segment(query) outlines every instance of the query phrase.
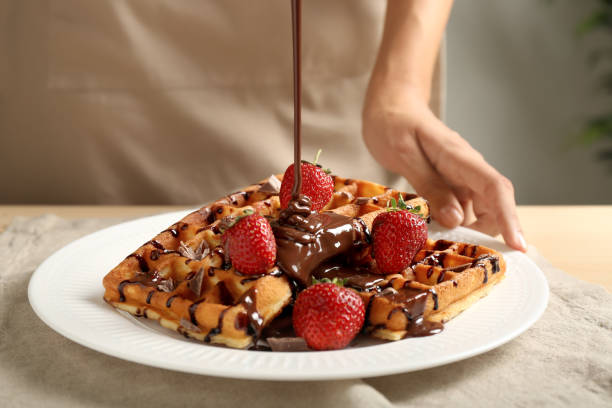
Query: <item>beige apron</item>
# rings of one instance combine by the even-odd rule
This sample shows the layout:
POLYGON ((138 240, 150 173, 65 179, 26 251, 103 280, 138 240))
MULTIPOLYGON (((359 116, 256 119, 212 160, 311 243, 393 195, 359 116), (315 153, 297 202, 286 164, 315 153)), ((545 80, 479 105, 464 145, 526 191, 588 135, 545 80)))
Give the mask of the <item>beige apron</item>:
MULTIPOLYGON (((238 188, 284 170, 292 161, 292 70, 289 0, 108 0, 102 1, 60 0, 38 1, 4 0, 0 8, 0 203, 196 204, 217 198, 238 188)), ((306 0, 303 6, 303 158, 312 159, 318 147, 325 149, 320 162, 337 174, 392 184, 396 181, 371 158, 361 140, 361 110, 365 89, 381 37, 385 0, 306 0)))

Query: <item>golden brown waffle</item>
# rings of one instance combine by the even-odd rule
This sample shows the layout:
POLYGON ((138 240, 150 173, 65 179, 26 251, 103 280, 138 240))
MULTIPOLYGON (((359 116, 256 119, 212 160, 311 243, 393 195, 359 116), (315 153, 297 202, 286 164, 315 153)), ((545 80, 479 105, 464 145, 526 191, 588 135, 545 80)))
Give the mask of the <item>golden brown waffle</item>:
POLYGON ((498 252, 482 246, 443 240, 435 241, 428 239, 423 248, 418 252, 413 261, 413 265, 400 274, 385 276, 385 280, 379 283, 381 291, 362 293, 362 297, 367 305, 368 314, 366 331, 370 332, 373 336, 389 340, 397 340, 409 335, 413 336, 426 335, 441 328, 440 323, 447 322, 482 297, 487 295, 492 287, 504 278, 506 268, 504 259, 498 252), (415 321, 423 318, 423 322, 415 321))
MULTIPOLYGON (((105 289, 104 299, 113 306, 137 316, 142 316, 159 321, 161 325, 198 340, 240 348, 251 347, 263 328, 269 325, 292 301, 297 287, 275 266, 265 275, 243 275, 230 265, 221 246, 221 224, 225 217, 241 215, 247 208, 273 219, 278 218, 280 209, 279 198, 269 180, 248 187, 191 213, 144 244, 107 274, 103 281, 105 289)), ((426 300, 423 314, 426 321, 446 321, 469 305, 471 297, 500 280, 505 268, 502 257, 488 248, 444 241, 429 242, 417 255, 415 267, 397 275, 375 275, 376 279, 367 286, 355 286, 368 306, 367 330, 377 337, 396 339, 406 335, 412 318, 408 312, 396 313, 401 306, 401 294, 411 290, 426 300)), ((331 201, 323 210, 361 219, 369 231, 375 217, 386 207, 391 198, 397 200, 400 192, 372 182, 334 177, 335 190, 331 201)), ((429 218, 429 206, 425 200, 412 194, 401 193, 406 203, 425 218, 429 218)), ((351 262, 364 267, 373 265, 368 247, 360 252, 351 254, 351 262)))

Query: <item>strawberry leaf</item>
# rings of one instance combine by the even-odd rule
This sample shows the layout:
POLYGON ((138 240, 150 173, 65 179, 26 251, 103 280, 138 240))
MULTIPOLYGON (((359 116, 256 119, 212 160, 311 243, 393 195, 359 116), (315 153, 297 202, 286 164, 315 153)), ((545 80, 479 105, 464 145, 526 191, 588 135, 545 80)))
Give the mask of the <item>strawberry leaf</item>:
POLYGON ((230 215, 223 218, 219 225, 219 229, 221 233, 223 233, 232 227, 242 219, 246 217, 255 213, 253 209, 248 208, 243 210, 241 215, 236 216, 230 215))
POLYGON ((401 209, 405 210, 408 209, 406 202, 404 200, 402 193, 399 193, 398 196, 398 208, 401 209))
POLYGON ((408 207, 407 210, 408 211, 414 214, 419 216, 424 219, 428 219, 427 218, 424 214, 421 213, 421 207, 422 206, 418 205, 415 207, 408 207))
POLYGON ((348 278, 338 279, 340 278, 334 277, 333 279, 325 278, 318 280, 314 277, 312 277, 312 285, 315 285, 321 283, 332 283, 336 285, 341 287, 345 286, 348 281, 348 278))

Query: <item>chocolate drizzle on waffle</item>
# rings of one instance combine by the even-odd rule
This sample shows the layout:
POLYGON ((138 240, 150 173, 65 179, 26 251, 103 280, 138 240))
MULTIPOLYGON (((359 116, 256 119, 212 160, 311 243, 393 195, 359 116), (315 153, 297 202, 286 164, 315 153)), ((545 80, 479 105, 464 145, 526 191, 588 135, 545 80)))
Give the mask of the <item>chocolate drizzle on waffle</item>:
POLYGON ((255 338, 259 338, 263 329, 264 325, 264 318, 259 312, 257 308, 257 293, 258 293, 256 288, 253 288, 244 295, 242 302, 246 307, 246 316, 248 320, 248 324, 247 328, 255 335, 255 338))
POLYGON ((390 302, 401 305, 393 308, 387 315, 387 320, 391 320, 396 312, 400 312, 404 314, 406 321, 406 325, 404 329, 406 333, 403 337, 418 337, 436 334, 442 331, 443 327, 442 323, 424 321, 424 315, 428 293, 429 292, 408 287, 402 289, 396 293, 385 295, 390 302))
POLYGON ((279 220, 272 225, 277 244, 277 264, 290 278, 298 281, 301 285, 306 286, 310 284, 312 271, 325 261, 337 255, 345 253, 361 243, 367 241, 363 224, 349 217, 333 213, 319 213, 311 211, 311 203, 308 197, 302 195, 296 200, 292 200, 286 209, 281 211, 279 220))
POLYGON ((358 291, 368 292, 373 291, 377 292, 381 290, 381 285, 385 280, 384 275, 372 273, 370 269, 357 266, 351 266, 347 265, 340 260, 335 261, 331 261, 318 266, 313 273, 314 277, 319 280, 326 278, 332 280, 334 279, 345 280, 344 286, 352 288, 358 291))

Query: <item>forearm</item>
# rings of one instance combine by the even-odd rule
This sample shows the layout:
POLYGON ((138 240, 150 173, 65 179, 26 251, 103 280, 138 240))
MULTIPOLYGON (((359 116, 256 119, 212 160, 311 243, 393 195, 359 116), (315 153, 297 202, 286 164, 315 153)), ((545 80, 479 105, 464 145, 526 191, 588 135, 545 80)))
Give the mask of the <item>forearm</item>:
POLYGON ((383 37, 370 83, 370 88, 376 88, 382 85, 391 83, 416 90, 425 100, 429 100, 431 89, 432 76, 441 41, 450 12, 453 0, 388 0, 383 37))

